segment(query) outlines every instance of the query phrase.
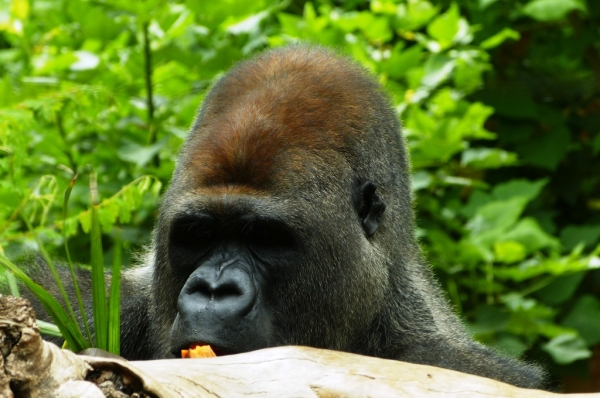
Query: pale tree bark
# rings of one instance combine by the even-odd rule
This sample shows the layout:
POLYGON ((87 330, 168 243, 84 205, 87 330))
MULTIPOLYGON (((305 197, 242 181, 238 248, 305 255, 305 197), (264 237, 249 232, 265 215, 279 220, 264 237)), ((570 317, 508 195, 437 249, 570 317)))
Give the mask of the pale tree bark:
MULTIPOLYGON (((333 397, 387 397, 555 397, 560 395, 542 391, 522 389, 489 379, 434 367, 305 347, 278 347, 238 355, 201 359, 186 359, 130 362, 118 359, 76 355, 42 340, 35 324, 35 316, 26 300, 2 296, 0 305, 0 397, 80 397, 101 398, 106 396, 115 398, 136 397, 178 398, 183 397, 310 397, 328 398, 333 397)), ((567 397, 600 398, 600 394, 572 394, 567 397)))

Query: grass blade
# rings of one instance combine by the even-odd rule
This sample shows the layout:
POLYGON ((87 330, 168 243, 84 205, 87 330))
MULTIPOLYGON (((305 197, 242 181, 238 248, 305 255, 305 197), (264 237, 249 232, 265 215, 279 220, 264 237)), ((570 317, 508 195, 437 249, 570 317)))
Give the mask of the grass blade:
POLYGON ((19 290, 15 276, 11 273, 7 272, 6 275, 10 291, 10 294, 15 297, 20 297, 20 293, 19 290))
POLYGON ((122 258, 122 234, 120 229, 116 227, 116 233, 114 239, 114 249, 112 269, 112 274, 109 301, 109 309, 108 313, 109 317, 108 326, 108 351, 118 355, 120 355, 120 290, 122 258))
POLYGON ((24 283, 39 300, 47 312, 53 319, 71 349, 76 352, 80 351, 89 347, 76 322, 70 317, 57 300, 38 284, 28 277, 24 272, 5 257, 0 255, 0 264, 24 283))
MULTIPOLYGON (((21 214, 21 217, 24 221, 29 231, 32 235, 38 246, 38 248, 47 265, 50 270, 53 277, 58 287, 67 308, 71 319, 71 322, 77 325, 77 319, 71 305, 70 300, 61 279, 51 258, 47 252, 44 246, 36 232, 27 218, 24 214, 21 214)), ((19 279, 23 280, 22 278, 15 274, 19 279)), ((52 297, 49 293, 45 293, 52 297)), ((37 286, 42 287, 36 284, 37 286)))
POLYGON ((94 325, 96 341, 95 347, 102 349, 108 350, 108 313, 106 295, 106 286, 104 272, 104 263, 102 243, 102 238, 97 211, 98 200, 97 179, 95 172, 90 166, 89 182, 90 186, 91 204, 90 212, 91 216, 91 229, 90 233, 91 245, 92 290, 92 301, 94 312, 94 325))
POLYGON ((59 328, 54 324, 40 320, 36 320, 36 322, 40 330, 40 333, 51 336, 58 337, 63 337, 62 333, 61 333, 59 328))
MULTIPOLYGON (((14 297, 20 297, 20 294, 18 286, 17 281, 14 275, 6 270, 4 270, 4 273, 8 283, 10 294, 14 297)), ((2 246, 0 244, 0 256, 5 256, 2 246)))
POLYGON ((75 174, 69 183, 64 195, 62 218, 63 216, 63 228, 62 230, 65 250, 68 264, 77 301, 83 322, 88 343, 92 346, 92 339, 86 312, 85 311, 83 301, 71 257, 68 242, 66 227, 66 221, 68 217, 68 206, 70 195, 78 177, 78 174, 75 174))

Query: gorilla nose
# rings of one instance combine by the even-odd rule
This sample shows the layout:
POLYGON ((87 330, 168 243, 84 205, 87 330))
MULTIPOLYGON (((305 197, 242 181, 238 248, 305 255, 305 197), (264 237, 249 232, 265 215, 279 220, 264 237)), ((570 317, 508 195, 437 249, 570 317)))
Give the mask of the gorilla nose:
POLYGON ((227 281, 223 282, 219 281, 215 282, 210 282, 202 279, 199 283, 198 290, 199 294, 208 298, 212 300, 224 300, 230 298, 234 298, 242 296, 244 294, 241 289, 235 281, 227 281))
POLYGON ((230 317, 239 318, 244 316, 251 311, 256 301, 258 290, 251 275, 235 265, 230 265, 222 269, 203 265, 192 273, 181 292, 178 303, 179 311, 183 315, 187 313, 197 316, 203 314, 216 316, 220 319, 230 317))

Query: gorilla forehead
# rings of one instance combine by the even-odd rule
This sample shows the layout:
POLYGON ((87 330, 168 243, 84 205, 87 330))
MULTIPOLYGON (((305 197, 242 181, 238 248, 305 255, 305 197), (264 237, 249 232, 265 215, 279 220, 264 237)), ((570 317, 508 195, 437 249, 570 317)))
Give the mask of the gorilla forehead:
POLYGON ((355 150, 364 139, 373 111, 374 84, 359 67, 348 64, 345 60, 329 56, 326 52, 309 50, 301 52, 274 52, 242 64, 226 75, 211 91, 193 128, 182 161, 182 169, 194 170, 193 186, 237 184, 264 190, 277 181, 276 171, 283 169, 302 171, 311 163, 318 167, 320 158, 327 158, 326 164, 335 163, 335 169, 339 170, 346 158, 355 154, 355 150))

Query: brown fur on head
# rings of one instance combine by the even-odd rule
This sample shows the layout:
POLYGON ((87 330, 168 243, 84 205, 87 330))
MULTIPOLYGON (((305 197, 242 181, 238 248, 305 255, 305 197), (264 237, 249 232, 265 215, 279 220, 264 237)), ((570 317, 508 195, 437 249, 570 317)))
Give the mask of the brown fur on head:
POLYGON ((375 110, 367 103, 375 88, 371 79, 366 78, 362 70, 320 49, 299 47, 297 51, 274 51, 237 66, 215 85, 204 105, 185 150, 181 170, 194 170, 191 183, 195 186, 218 185, 240 185, 257 189, 266 188, 275 181, 278 169, 290 167, 289 163, 297 160, 293 153, 328 151, 352 154, 375 110))

